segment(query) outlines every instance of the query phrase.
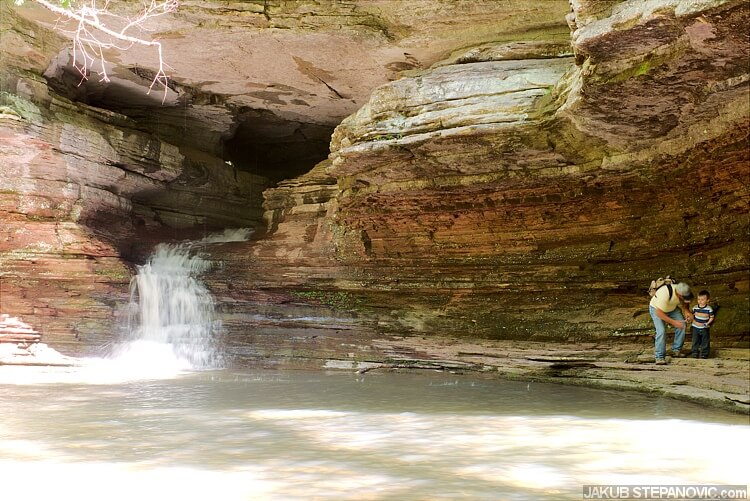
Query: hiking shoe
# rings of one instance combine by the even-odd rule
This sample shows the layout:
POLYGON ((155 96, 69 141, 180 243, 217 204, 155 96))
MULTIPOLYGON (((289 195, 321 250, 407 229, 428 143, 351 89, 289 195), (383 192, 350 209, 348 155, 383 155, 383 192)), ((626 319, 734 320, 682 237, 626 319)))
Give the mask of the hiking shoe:
POLYGON ((675 351, 672 352, 672 357, 675 358, 683 358, 683 356, 680 351, 675 350, 675 351))
POLYGON ((665 359, 661 358, 657 358, 655 362, 656 365, 666 365, 667 363, 665 359))

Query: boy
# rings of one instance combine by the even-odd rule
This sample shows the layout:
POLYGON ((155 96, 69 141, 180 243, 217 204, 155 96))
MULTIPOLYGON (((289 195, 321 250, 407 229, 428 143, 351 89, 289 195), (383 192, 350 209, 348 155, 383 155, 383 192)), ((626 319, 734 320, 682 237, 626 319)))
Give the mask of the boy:
POLYGON ((706 290, 701 290, 697 297, 697 303, 692 309, 693 316, 692 329, 692 357, 697 358, 708 359, 710 348, 710 342, 709 338, 710 332, 710 325, 714 322, 715 316, 714 310, 708 303, 710 299, 710 293, 706 290))

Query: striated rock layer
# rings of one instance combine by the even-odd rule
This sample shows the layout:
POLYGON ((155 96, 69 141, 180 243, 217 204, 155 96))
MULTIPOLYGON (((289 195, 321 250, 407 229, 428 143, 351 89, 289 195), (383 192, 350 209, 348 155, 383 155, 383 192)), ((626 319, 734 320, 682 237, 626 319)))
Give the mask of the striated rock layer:
POLYGON ((741 0, 572 1, 551 3, 545 10, 524 2, 420 2, 402 2, 248 2, 221 10, 211 2, 190 3, 161 34, 186 58, 175 66, 175 83, 163 108, 122 90, 133 82, 132 54, 121 56, 117 85, 68 86, 60 41, 25 9, 8 10, 4 50, 0 208, 0 260, 4 311, 29 318, 50 343, 72 343, 82 332, 88 347, 107 341, 133 267, 156 240, 194 236, 207 228, 250 226, 259 230, 252 242, 219 245, 211 253, 218 264, 205 276, 222 312, 228 349, 242 361, 270 358, 383 360, 396 355, 370 342, 381 333, 437 335, 516 340, 651 342, 646 289, 653 278, 668 274, 710 291, 721 311, 712 334, 717 345, 747 344, 750 327, 750 202, 748 26, 750 7, 741 0), (335 126, 328 158, 318 163, 320 139, 335 126), (209 62, 196 46, 220 47, 235 43, 238 53, 213 52, 209 62), (217 81, 206 76, 217 65, 226 70, 217 81))
POLYGON ((747 25, 750 9, 742 2, 575 2, 571 16, 572 50, 564 50, 553 42, 487 44, 459 54, 431 69, 375 88, 368 103, 338 126, 332 138, 330 164, 320 164, 314 177, 307 176, 266 192, 266 206, 276 232, 247 248, 245 284, 281 311, 303 301, 352 311, 358 322, 380 331, 512 339, 568 341, 638 339, 647 344, 652 328, 646 291, 652 278, 669 274, 710 293, 720 312, 712 334, 717 344, 746 346, 750 329, 748 206, 750 196, 748 60, 750 45, 741 27, 747 25))

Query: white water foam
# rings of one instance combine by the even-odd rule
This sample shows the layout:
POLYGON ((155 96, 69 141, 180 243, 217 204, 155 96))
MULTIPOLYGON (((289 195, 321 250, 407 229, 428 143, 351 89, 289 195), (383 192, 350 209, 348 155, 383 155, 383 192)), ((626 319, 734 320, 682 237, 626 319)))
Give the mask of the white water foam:
POLYGON ((196 277, 209 268, 211 263, 195 253, 192 245, 182 243, 175 245, 162 244, 156 247, 148 262, 138 268, 138 272, 131 282, 131 293, 128 328, 133 342, 125 346, 125 351, 118 353, 119 357, 128 356, 130 351, 137 348, 139 352, 133 356, 134 362, 144 355, 144 348, 156 348, 156 355, 161 352, 171 353, 163 347, 170 347, 177 359, 185 361, 190 367, 203 368, 212 366, 215 358, 213 338, 219 327, 215 324, 213 299, 204 285, 196 277))
MULTIPOLYGON (((44 345, 36 345, 23 355, 34 356, 36 361, 49 363, 44 367, 4 366, 0 378, 0 384, 69 383, 106 384, 148 379, 169 379, 192 370, 221 368, 223 361, 217 346, 217 339, 221 326, 215 315, 213 297, 200 279, 200 274, 208 270, 212 263, 205 258, 207 245, 245 241, 251 236, 253 230, 241 228, 210 235, 200 240, 158 245, 146 263, 138 268, 138 273, 131 281, 126 340, 113 348, 106 358, 79 358, 67 357, 44 345)), ((0 359, 15 356, 18 349, 11 347, 9 353, 0 353, 0 359)))
POLYGON ((207 244, 216 243, 226 243, 247 241, 253 233, 253 229, 243 228, 234 228, 230 229, 226 229, 222 232, 209 235, 198 241, 197 243, 203 243, 207 244))
POLYGON ((219 368, 223 363, 215 340, 222 326, 216 318, 213 299, 209 291, 199 279, 199 275, 211 268, 211 262, 202 256, 206 244, 246 241, 251 236, 252 229, 227 229, 222 233, 214 234, 197 241, 158 245, 146 263, 138 268, 138 273, 131 281, 131 297, 128 309, 128 324, 129 342, 117 347, 113 356, 119 364, 143 368, 150 372, 152 368, 179 371, 194 369, 219 368))

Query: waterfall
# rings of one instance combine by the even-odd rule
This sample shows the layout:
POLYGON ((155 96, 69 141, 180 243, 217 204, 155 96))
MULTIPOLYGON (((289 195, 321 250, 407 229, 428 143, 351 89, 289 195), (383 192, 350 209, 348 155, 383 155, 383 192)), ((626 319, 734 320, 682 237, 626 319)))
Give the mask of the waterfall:
POLYGON ((199 275, 210 268, 211 262, 203 257, 202 252, 208 244, 247 240, 251 230, 240 229, 209 236, 199 241, 158 245, 146 263, 137 267, 137 275, 131 280, 127 330, 131 341, 117 349, 115 358, 131 360, 135 364, 168 366, 175 369, 199 369, 220 367, 222 362, 216 341, 221 326, 215 315, 213 298, 208 290, 199 280, 199 275))

